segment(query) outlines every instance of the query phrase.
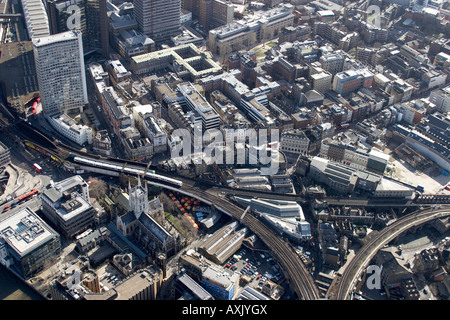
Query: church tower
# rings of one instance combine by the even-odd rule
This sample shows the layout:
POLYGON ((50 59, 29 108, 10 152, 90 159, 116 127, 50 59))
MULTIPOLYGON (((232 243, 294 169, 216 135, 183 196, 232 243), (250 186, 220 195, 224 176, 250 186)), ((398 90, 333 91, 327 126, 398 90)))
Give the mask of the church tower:
POLYGON ((130 210, 134 212, 136 219, 139 219, 140 215, 145 212, 149 212, 148 190, 146 181, 145 183, 145 187, 146 188, 142 187, 140 177, 138 177, 138 186, 131 188, 130 181, 128 189, 129 196, 129 200, 130 210))

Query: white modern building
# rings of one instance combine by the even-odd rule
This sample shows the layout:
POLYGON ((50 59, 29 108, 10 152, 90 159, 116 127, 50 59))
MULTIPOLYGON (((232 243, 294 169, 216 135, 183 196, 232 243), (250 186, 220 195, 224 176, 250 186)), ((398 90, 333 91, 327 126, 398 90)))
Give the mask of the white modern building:
POLYGON ((61 247, 60 238, 59 234, 46 223, 35 213, 27 207, 25 207, 16 212, 7 215, 3 215, 0 221, 0 263, 10 269, 21 275, 22 277, 27 278, 39 270, 49 265, 52 260, 57 258, 61 247))
POLYGON ((436 105, 438 111, 442 113, 446 113, 450 111, 450 86, 448 86, 442 89, 436 89, 432 91, 428 100, 436 105))
POLYGON ((196 113, 201 117, 202 123, 202 127, 203 131, 210 129, 219 129, 221 119, 219 115, 211 105, 207 101, 189 81, 188 83, 184 83, 177 85, 182 95, 184 96, 188 109, 196 113))
POLYGON ((49 36, 33 38, 32 40, 35 59, 36 70, 40 94, 43 110, 46 116, 52 116, 69 111, 74 109, 82 111, 84 106, 88 103, 87 89, 84 62, 83 57, 82 36, 81 32, 73 30, 49 36))
POLYGON ((149 138, 153 145, 154 153, 166 152, 167 148, 167 135, 160 125, 155 117, 149 115, 144 121, 144 129, 148 138, 149 138))
POLYGON ((94 224, 94 209, 89 202, 88 185, 80 176, 74 176, 56 183, 53 187, 44 191, 41 196, 42 204, 42 210, 44 214, 58 229, 65 237, 70 238, 83 231, 94 224))
POLYGON ((312 236, 310 224, 306 220, 302 208, 297 202, 293 201, 276 200, 272 199, 240 197, 235 196, 235 200, 244 206, 248 206, 259 214, 267 222, 275 227, 279 232, 288 237, 295 242, 299 242, 311 239, 312 236))
POLYGON ((371 192, 376 197, 402 197, 406 199, 411 199, 414 195, 415 190, 392 179, 389 179, 365 170, 359 170, 344 164, 333 161, 316 156, 312 158, 308 174, 309 177, 317 182, 325 184, 330 188, 340 193, 348 194, 357 189, 361 191, 371 192))
POLYGON ((88 144, 92 144, 93 140, 93 133, 92 129, 88 126, 76 123, 76 121, 70 117, 65 114, 62 114, 49 118, 49 121, 55 130, 62 135, 74 142, 80 145, 88 144))
POLYGON ((430 70, 422 75, 422 76, 421 80, 427 85, 429 89, 442 86, 446 84, 447 74, 434 70, 430 69, 430 70))

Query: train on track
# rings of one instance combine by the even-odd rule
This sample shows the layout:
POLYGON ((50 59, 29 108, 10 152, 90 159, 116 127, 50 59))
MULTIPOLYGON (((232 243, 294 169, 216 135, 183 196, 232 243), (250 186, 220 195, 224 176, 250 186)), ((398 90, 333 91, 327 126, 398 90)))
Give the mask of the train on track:
POLYGON ((126 174, 138 175, 152 180, 156 180, 162 183, 181 188, 183 184, 182 181, 157 174, 152 170, 147 171, 143 169, 135 168, 119 164, 108 163, 100 160, 84 158, 85 157, 73 156, 73 162, 84 165, 89 166, 97 167, 103 169, 118 172, 122 172, 126 174))

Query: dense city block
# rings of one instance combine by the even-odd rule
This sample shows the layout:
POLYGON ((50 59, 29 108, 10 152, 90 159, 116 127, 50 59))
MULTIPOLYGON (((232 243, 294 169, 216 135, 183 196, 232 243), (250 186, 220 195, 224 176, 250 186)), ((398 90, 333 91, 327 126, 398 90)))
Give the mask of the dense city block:
POLYGON ((93 300, 259 300, 259 305, 202 306, 186 304, 179 315, 270 315, 265 300, 449 300, 450 289, 450 4, 443 0, 134 0, 0 0, 0 299, 93 300))

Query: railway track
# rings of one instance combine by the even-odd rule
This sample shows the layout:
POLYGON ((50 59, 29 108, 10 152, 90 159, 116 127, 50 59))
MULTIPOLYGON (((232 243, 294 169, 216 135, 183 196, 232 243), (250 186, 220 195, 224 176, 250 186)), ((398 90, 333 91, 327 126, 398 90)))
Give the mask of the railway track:
POLYGON ((353 259, 351 261, 339 279, 336 292, 331 294, 330 297, 334 300, 343 300, 347 299, 350 291, 354 286, 362 271, 367 265, 379 249, 391 241, 400 234, 404 232, 413 225, 419 225, 439 217, 450 215, 450 206, 445 206, 439 209, 431 208, 415 211, 403 217, 381 231, 360 249, 353 259))
POLYGON ((281 265, 289 281, 290 285, 300 298, 304 300, 316 300, 321 298, 320 294, 314 282, 314 280, 303 263, 294 251, 289 244, 276 235, 273 231, 269 229, 260 221, 255 216, 247 214, 243 219, 244 224, 248 226, 256 235, 265 241, 265 243, 274 254, 276 259, 281 265))
MULTIPOLYGON (((292 289, 297 295, 299 299, 310 300, 321 299, 320 295, 314 281, 301 260, 287 242, 280 238, 267 226, 253 215, 247 214, 241 221, 268 246, 283 269, 292 289)), ((394 227, 400 228, 402 223, 406 225, 410 222, 420 222, 422 215, 409 214, 387 228, 383 230, 362 249, 357 254, 352 260, 339 281, 337 294, 333 297, 339 300, 345 300, 358 275, 362 265, 369 262, 376 247, 384 239, 389 239, 394 227)), ((217 190, 232 194, 231 188, 213 186, 205 182, 181 177, 172 173, 167 173, 167 176, 182 180, 184 185, 179 191, 191 193, 212 203, 220 209, 225 210, 233 217, 240 221, 244 210, 226 199, 217 195, 217 190), (204 183, 203 189, 195 186, 199 184, 204 183), (214 192, 207 190, 216 187, 214 192)), ((81 155, 97 159, 98 156, 76 150, 50 138, 35 129, 27 123, 22 123, 13 131, 26 139, 31 139, 52 154, 58 156, 62 160, 66 159, 70 153, 75 151, 81 155)), ((434 214, 450 214, 450 205, 434 214)), ((257 193, 262 197, 278 197, 279 195, 257 193)), ((145 168, 146 164, 136 163, 128 163, 133 166, 141 166, 145 168)), ((126 161, 122 159, 107 159, 111 161, 126 161)), ((302 201, 301 197, 297 196, 296 201, 302 201)), ((423 220, 429 220, 429 217, 424 217, 423 220)), ((429 210, 421 210, 429 214, 429 210)))
MULTIPOLYGON (((247 213, 242 222, 246 226, 264 242, 274 255, 276 260, 279 262, 289 282, 292 289, 297 295, 299 299, 308 300, 316 300, 321 298, 320 294, 314 282, 314 280, 299 257, 287 242, 282 239, 272 230, 253 215, 247 213)), ((208 201, 225 210, 229 213, 236 219, 240 221, 244 210, 236 205, 223 198, 218 197, 205 191, 200 196, 208 201)), ((196 190, 195 186, 188 191, 196 190)))

